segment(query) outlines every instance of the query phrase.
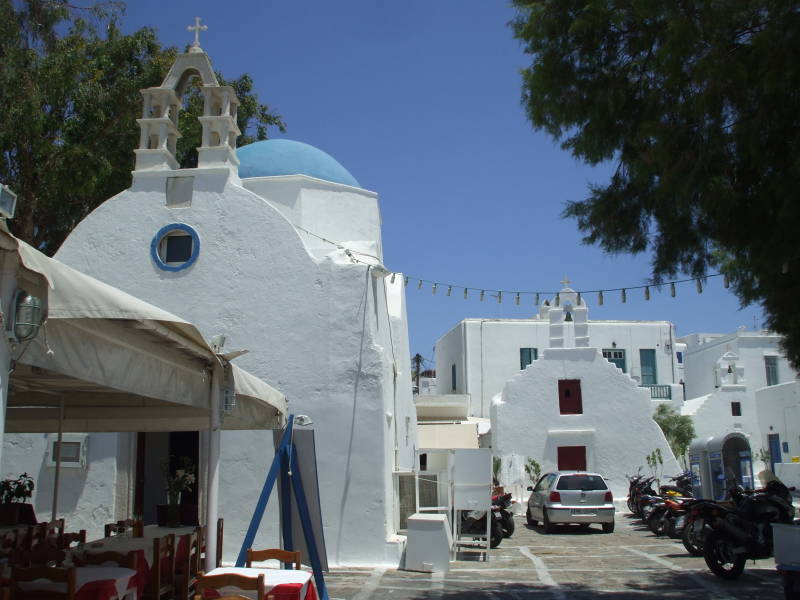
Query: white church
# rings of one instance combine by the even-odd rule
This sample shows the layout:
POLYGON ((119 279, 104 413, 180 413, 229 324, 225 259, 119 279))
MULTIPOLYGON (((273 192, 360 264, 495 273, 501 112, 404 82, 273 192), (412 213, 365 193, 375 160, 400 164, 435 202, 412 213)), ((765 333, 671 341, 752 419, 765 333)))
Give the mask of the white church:
MULTIPOLYGON (((264 140, 236 150, 238 101, 232 88, 219 85, 207 54, 197 45, 178 57, 161 86, 142 90, 141 136, 130 188, 104 202, 73 231, 58 252, 56 259, 195 323, 206 339, 214 338, 236 357, 234 362, 284 392, 291 413, 307 415, 313 422, 325 542, 329 564, 398 564, 400 556, 398 477, 414 472, 417 428, 412 396, 403 277, 392 277, 382 266, 381 215, 377 193, 363 189, 355 178, 331 156, 309 145, 289 140, 264 140), (201 78, 204 109, 198 167, 180 170, 175 155, 182 94, 192 76, 201 78)), ((155 504, 164 502, 164 486, 158 459, 175 453, 191 458, 202 472, 205 467, 199 433, 90 434, 86 440, 86 467, 62 470, 62 515, 73 525, 88 529, 89 539, 102 536, 102 524, 139 513, 152 523, 155 504)), ((224 560, 232 561, 237 555, 274 453, 271 431, 227 431, 222 434, 220 514, 225 520, 224 560)), ((44 435, 7 435, 3 455, 2 473, 28 471, 39 483, 51 478, 44 435)), ((278 545, 277 501, 272 499, 254 546, 267 547, 278 545)), ((46 513, 48 497, 33 498, 38 511, 46 513)))

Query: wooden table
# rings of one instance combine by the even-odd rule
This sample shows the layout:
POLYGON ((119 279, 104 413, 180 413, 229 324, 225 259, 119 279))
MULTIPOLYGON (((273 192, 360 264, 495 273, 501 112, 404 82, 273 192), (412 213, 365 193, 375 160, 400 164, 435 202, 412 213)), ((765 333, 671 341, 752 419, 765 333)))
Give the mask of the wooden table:
MULTIPOLYGON (((276 600, 317 600, 316 590, 312 578, 312 573, 301 570, 290 570, 226 567, 219 567, 205 574, 209 576, 225 574, 236 574, 254 578, 264 573, 265 579, 266 597, 272 596, 276 600)), ((235 588, 225 588, 224 593, 232 592, 251 597, 256 592, 244 590, 240 591, 235 588)), ((213 593, 207 593, 205 597, 210 598, 216 597, 213 593)), ((213 592, 211 589, 206 592, 213 592)))
MULTIPOLYGON (((127 595, 135 598, 136 591, 132 586, 132 580, 137 572, 133 570, 124 568, 100 566, 76 567, 76 600, 111 600, 116 598, 121 599, 127 595)), ((20 587, 25 591, 63 591, 65 584, 41 580, 30 582, 20 583, 20 587)))

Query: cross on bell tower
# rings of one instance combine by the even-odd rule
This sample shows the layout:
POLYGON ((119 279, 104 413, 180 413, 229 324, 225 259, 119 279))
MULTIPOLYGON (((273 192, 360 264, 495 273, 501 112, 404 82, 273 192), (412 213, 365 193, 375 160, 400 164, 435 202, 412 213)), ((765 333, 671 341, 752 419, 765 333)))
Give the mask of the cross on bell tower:
POLYGON ((188 51, 194 53, 198 52, 202 52, 199 41, 199 37, 200 31, 204 31, 208 30, 208 25, 200 25, 201 17, 195 17, 195 22, 194 26, 187 26, 187 31, 194 31, 195 37, 194 42, 188 51))

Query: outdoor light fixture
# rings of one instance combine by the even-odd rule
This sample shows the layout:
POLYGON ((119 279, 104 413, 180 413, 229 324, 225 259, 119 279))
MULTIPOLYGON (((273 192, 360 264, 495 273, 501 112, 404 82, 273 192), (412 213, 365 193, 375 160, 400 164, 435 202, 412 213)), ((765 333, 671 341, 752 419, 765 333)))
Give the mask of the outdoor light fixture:
POLYGON ((626 291, 627 290, 623 289, 621 291, 621 301, 622 303, 626 303, 626 291))
POLYGON ((294 421, 294 425, 301 426, 305 426, 313 424, 313 420, 307 415, 302 414, 295 416, 294 421))
POLYGON ((28 294, 24 289, 18 289, 14 305, 14 310, 11 328, 8 334, 18 342, 26 341, 35 337, 42 323, 42 305, 41 301, 38 297, 28 294))
POLYGON ((537 292, 535 295, 534 305, 539 306, 540 302, 540 294, 537 292))
POLYGON ((394 284, 395 282, 396 277, 396 273, 392 273, 391 280, 390 278, 390 283, 394 284))
POLYGON ((480 293, 480 301, 483 302, 484 300, 485 291, 483 290, 481 290, 480 293))
POLYGON ((598 294, 598 305, 602 306, 603 304, 603 293, 601 290, 598 294))
POLYGON ((520 293, 516 293, 515 301, 516 305, 519 305, 520 303, 520 293))
POLYGON ((556 293, 555 298, 555 306, 557 306, 557 308, 560 304, 560 293, 556 293))
POLYGON ((464 288, 464 298, 465 300, 468 299, 468 288, 464 288))
POLYGON ((448 285, 447 294, 445 295, 450 296, 451 296, 452 292, 452 286, 450 285, 448 285))
POLYGON ((498 297, 497 295, 498 301, 498 303, 502 303, 502 291, 498 291, 498 297))
POLYGON ((645 297, 645 300, 649 301, 650 299, 650 290, 646 285, 644 293, 645 297))
POLYGON ((438 286, 438 283, 433 283, 432 288, 432 294, 436 294, 438 286))

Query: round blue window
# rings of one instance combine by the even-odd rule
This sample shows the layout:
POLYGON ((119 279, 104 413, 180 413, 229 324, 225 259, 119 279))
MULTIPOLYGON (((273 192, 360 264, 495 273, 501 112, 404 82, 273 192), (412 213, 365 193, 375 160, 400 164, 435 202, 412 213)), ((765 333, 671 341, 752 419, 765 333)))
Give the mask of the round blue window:
POLYGON ((156 234, 151 243, 151 257, 158 268, 167 271, 179 271, 187 268, 195 262, 199 254, 200 242, 198 234, 191 226, 180 223, 175 223, 162 227, 156 234))

